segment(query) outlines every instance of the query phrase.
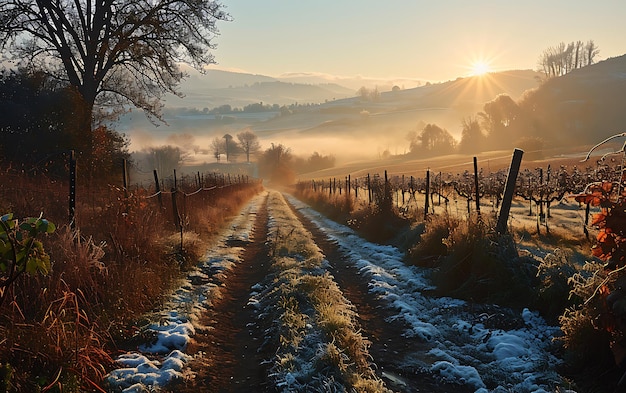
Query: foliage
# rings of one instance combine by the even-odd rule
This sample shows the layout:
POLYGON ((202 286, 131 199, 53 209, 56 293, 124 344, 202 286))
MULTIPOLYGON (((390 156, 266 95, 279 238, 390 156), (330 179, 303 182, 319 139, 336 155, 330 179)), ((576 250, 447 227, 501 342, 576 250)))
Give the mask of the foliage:
POLYGON ((186 157, 180 147, 169 145, 162 146, 149 148, 140 154, 147 163, 149 168, 157 170, 157 173, 161 176, 168 176, 183 163, 186 157))
MULTIPOLYGON (((152 191, 131 188, 126 196, 122 189, 94 182, 79 182, 76 214, 78 230, 72 230, 66 225, 44 236, 42 220, 29 223, 39 229, 36 241, 40 240, 49 257, 44 265, 49 274, 23 274, 17 279, 0 315, 0 387, 10 383, 10 391, 62 391, 67 392, 100 391, 96 386, 112 364, 111 353, 129 348, 129 341, 139 330, 137 318, 156 307, 178 279, 182 270, 189 268, 204 251, 204 244, 240 205, 260 189, 258 182, 214 189, 205 192, 189 197, 181 210, 186 219, 183 249, 179 248, 181 235, 172 236, 171 194, 163 194, 164 204, 160 207, 156 198, 148 198, 152 191), (10 380, 6 383, 1 380, 4 371, 5 379, 10 370, 10 380)), ((45 216, 58 223, 67 220, 67 183, 42 176, 13 175, 4 169, 0 174, 0 207, 26 216, 34 211, 45 211, 45 216)), ((27 220, 18 223, 14 228, 26 227, 27 220)), ((185 182, 184 176, 179 183, 188 193, 185 182)), ((22 236, 23 241, 30 236, 27 230, 22 236)), ((0 279, 4 283, 5 274, 1 272, 0 279)), ((48 231, 53 229, 48 221, 48 231)))
POLYGON ((519 257, 514 243, 510 235, 500 235, 491 230, 489 225, 476 217, 471 217, 460 222, 456 227, 450 228, 450 235, 442 241, 447 248, 445 256, 436 263, 433 278, 440 292, 446 295, 458 297, 478 302, 491 302, 501 305, 517 307, 523 307, 536 302, 536 296, 533 289, 536 285, 537 264, 534 260, 519 257))
POLYGON ((290 149, 282 144, 276 145, 272 143, 270 148, 266 149, 259 158, 259 173, 264 178, 275 184, 290 185, 294 183, 295 177, 295 173, 293 169, 293 156, 290 149))
POLYGON ((24 219, 21 223, 10 213, 0 217, 0 274, 2 275, 0 283, 0 308, 9 294, 10 286, 24 273, 32 275, 39 273, 46 275, 50 270, 50 260, 48 255, 45 251, 41 242, 37 237, 46 234, 53 233, 56 228, 54 224, 41 217, 24 219))
POLYGON ((160 118, 160 98, 165 93, 177 94, 176 87, 184 76, 179 66, 180 62, 187 62, 199 69, 214 61, 210 51, 215 48, 212 39, 217 33, 216 22, 230 19, 219 3, 212 1, 194 1, 180 0, 148 3, 135 0, 116 0, 96 3, 61 0, 57 2, 38 2, 31 0, 8 0, 0 3, 0 42, 7 58, 28 69, 40 69, 59 78, 63 85, 71 86, 79 97, 77 101, 87 115, 78 117, 80 131, 86 138, 85 156, 91 157, 94 152, 91 139, 92 123, 96 115, 118 111, 125 105, 130 104, 140 108, 153 117, 160 118))
POLYGON ((317 152, 314 152, 306 159, 298 157, 295 158, 294 166, 296 169, 297 173, 304 173, 317 171, 334 167, 336 160, 335 156, 331 155, 323 155, 317 152))
POLYGON ((129 157, 128 149, 129 141, 125 136, 105 126, 100 126, 94 129, 92 134, 86 134, 81 131, 79 118, 84 115, 76 92, 66 85, 57 83, 51 76, 42 72, 19 71, 5 71, 0 76, 0 154, 5 162, 28 171, 65 172, 64 164, 59 164, 58 157, 72 150, 77 152, 80 160, 86 163, 82 167, 83 172, 91 176, 107 176, 114 167, 120 167, 122 160, 129 157), (94 151, 91 157, 81 154, 87 150, 92 142, 94 151))
MULTIPOLYGON (((591 225, 597 228, 598 232, 592 251, 594 257, 604 262, 604 266, 597 263, 586 265, 584 270, 571 277, 572 294, 584 300, 582 304, 571 308, 560 318, 565 334, 564 342, 576 358, 583 358, 578 363, 579 368, 601 361, 606 365, 606 358, 602 359, 603 350, 610 347, 613 353, 615 365, 622 367, 626 365, 626 294, 623 290, 626 284, 626 198, 624 170, 622 165, 617 172, 616 179, 606 178, 601 181, 590 183, 583 192, 575 196, 577 202, 599 207, 600 211, 594 215, 591 225), (589 342, 596 343, 595 348, 589 348, 589 342), (583 333, 586 337, 582 340, 583 333)), ((626 136, 626 134, 619 134, 609 138, 593 147, 587 156, 588 158, 592 151, 613 139, 626 136)), ((620 150, 606 155, 605 157, 616 154, 625 155, 624 147, 620 150)), ((623 382, 619 382, 618 389, 624 389, 623 382)))
POLYGON ((434 124, 426 124, 421 131, 409 134, 410 150, 411 154, 422 156, 426 156, 450 154, 455 151, 457 143, 453 136, 445 129, 443 129, 434 124))
POLYGON ((461 139, 459 143, 459 151, 462 153, 476 153, 485 150, 486 137, 477 118, 473 117, 469 117, 462 120, 462 126, 461 139))

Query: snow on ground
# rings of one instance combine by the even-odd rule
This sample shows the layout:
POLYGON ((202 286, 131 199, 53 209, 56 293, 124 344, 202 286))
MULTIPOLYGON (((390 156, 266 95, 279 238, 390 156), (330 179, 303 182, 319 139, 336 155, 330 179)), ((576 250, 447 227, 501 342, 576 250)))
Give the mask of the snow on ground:
POLYGON ((142 392, 148 390, 152 391, 166 385, 172 381, 183 377, 184 367, 190 357, 184 353, 190 339, 195 333, 194 324, 201 312, 211 306, 211 300, 220 296, 219 291, 227 276, 229 271, 240 259, 244 245, 250 241, 252 229, 255 221, 254 217, 265 196, 264 192, 252 199, 244 209, 232 221, 229 227, 219 235, 210 251, 199 265, 190 271, 179 287, 174 291, 161 311, 153 316, 154 321, 146 330, 154 336, 152 342, 141 345, 136 352, 122 354, 115 360, 121 367, 108 374, 104 379, 111 390, 126 393, 142 392))
POLYGON ((561 362, 549 352, 553 338, 560 335, 560 329, 548 324, 536 313, 525 308, 520 316, 524 326, 509 330, 485 327, 485 322, 492 318, 498 318, 497 314, 490 315, 473 313, 464 301, 450 298, 434 298, 421 293, 432 288, 424 269, 405 265, 402 261, 403 255, 397 248, 370 243, 357 236, 353 230, 328 219, 293 197, 287 196, 288 200, 325 232, 369 281, 370 290, 386 301, 397 313, 394 318, 404 320, 408 327, 404 336, 422 341, 430 347, 429 351, 404 360, 413 365, 429 370, 447 380, 472 387, 477 392, 545 392, 554 391, 560 380, 555 368, 561 362))
MULTIPOLYGON (((477 392, 553 392, 560 381, 554 369, 559 362, 549 351, 553 337, 560 335, 558 327, 548 326, 537 314, 526 309, 520 315, 523 326, 508 330, 486 326, 488 320, 499 317, 496 313, 475 315, 464 301, 450 298, 435 298, 422 294, 432 288, 424 269, 404 265, 402 253, 394 247, 378 245, 364 241, 349 228, 329 220, 294 198, 287 196, 288 200, 332 238, 349 259, 369 281, 370 291, 381 297, 397 312, 395 318, 405 321, 408 327, 404 336, 425 342, 429 350, 403 360, 408 364, 428 370, 444 379, 472 387, 477 392)), ((185 364, 190 358, 184 352, 188 342, 195 332, 194 325, 199 313, 211 306, 211 300, 219 296, 220 286, 226 278, 231 267, 239 262, 243 247, 250 239, 256 211, 265 194, 253 199, 232 222, 231 226, 221 234, 205 260, 185 278, 160 313, 156 314, 149 329, 155 337, 152 342, 141 346, 137 351, 120 355, 116 361, 121 366, 105 377, 111 390, 128 393, 155 390, 183 376, 185 364)))

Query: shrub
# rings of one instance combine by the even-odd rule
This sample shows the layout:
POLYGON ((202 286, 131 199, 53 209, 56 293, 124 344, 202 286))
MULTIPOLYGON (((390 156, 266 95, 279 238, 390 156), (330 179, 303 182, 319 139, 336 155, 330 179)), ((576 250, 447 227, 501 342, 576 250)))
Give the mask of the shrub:
MULTIPOLYGON (((492 302, 502 305, 520 307, 535 303, 536 297, 534 290, 536 286, 537 261, 519 256, 512 238, 508 235, 500 235, 491 230, 489 225, 477 217, 453 222, 442 220, 453 226, 448 227, 449 235, 441 240, 446 249, 434 265, 433 279, 440 293, 478 302, 492 302)), ((434 239, 430 243, 437 243, 437 238, 445 234, 440 223, 424 239, 434 239)), ((415 252, 428 247, 418 245, 415 252)), ((437 245, 438 249, 443 250, 437 245)))

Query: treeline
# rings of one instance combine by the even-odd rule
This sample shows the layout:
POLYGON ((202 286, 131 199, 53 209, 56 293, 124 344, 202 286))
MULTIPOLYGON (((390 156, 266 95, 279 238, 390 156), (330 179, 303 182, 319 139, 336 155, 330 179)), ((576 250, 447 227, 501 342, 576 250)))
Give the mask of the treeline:
POLYGON ((536 127, 533 109, 535 102, 531 94, 517 102, 506 94, 502 94, 484 104, 482 111, 473 116, 467 117, 461 120, 461 135, 460 140, 455 139, 448 130, 435 124, 422 124, 406 135, 409 142, 409 154, 424 157, 455 153, 470 154, 493 150, 508 149, 516 147, 525 150, 529 159, 541 158, 547 141, 544 134, 536 127))
POLYGON ((60 83, 55 78, 44 72, 31 72, 2 70, 0 76, 0 163, 22 171, 54 171, 59 170, 58 158, 73 149, 83 163, 82 172, 91 176, 107 176, 113 167, 119 167, 122 161, 129 158, 128 146, 130 141, 123 135, 103 124, 97 125, 92 132, 84 132, 82 118, 92 115, 85 112, 80 98, 75 89, 60 83))
POLYGON ((262 102, 248 104, 242 107, 234 107, 229 104, 221 105, 210 109, 206 107, 202 109, 185 107, 181 108, 169 108, 163 111, 168 115, 183 116, 206 115, 224 115, 242 113, 255 113, 278 112, 282 114, 296 113, 296 112, 309 110, 313 108, 319 107, 319 104, 307 103, 303 104, 299 103, 294 103, 289 105, 265 104, 262 102))
POLYGON ((555 77, 564 75, 572 71, 595 63, 596 58, 599 53, 599 49, 592 39, 585 43, 578 41, 567 44, 563 42, 555 46, 547 48, 542 54, 539 59, 538 64, 540 71, 544 73, 547 78, 555 77))

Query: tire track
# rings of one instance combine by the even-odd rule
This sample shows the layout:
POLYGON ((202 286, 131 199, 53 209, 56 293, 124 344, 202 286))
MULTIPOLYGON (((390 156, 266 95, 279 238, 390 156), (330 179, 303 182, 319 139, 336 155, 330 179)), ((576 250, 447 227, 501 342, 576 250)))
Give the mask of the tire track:
POLYGON ((253 285, 263 281, 268 272, 268 250, 266 244, 268 215, 266 198, 256 214, 252 242, 244 245, 245 249, 241 262, 230 272, 223 288, 221 297, 213 301, 213 307, 202 316, 199 322, 206 327, 198 331, 187 351, 197 359, 190 364, 195 377, 187 382, 185 387, 176 387, 176 392, 232 392, 236 393, 269 392, 276 390, 268 385, 266 359, 273 355, 258 350, 262 341, 263 331, 259 324, 254 308, 248 305, 253 285))
POLYGON ((330 271, 347 299, 353 304, 356 309, 363 334, 372 342, 369 351, 377 373, 393 390, 407 393, 422 392, 443 393, 453 391, 461 393, 466 391, 465 387, 443 382, 417 366, 413 366, 416 358, 428 351, 429 347, 414 339, 407 338, 403 336, 407 326, 401 321, 395 318, 397 312, 385 306, 376 296, 369 292, 368 280, 362 277, 355 266, 346 262, 347 258, 342 253, 334 242, 330 241, 323 231, 300 212, 286 199, 290 207, 306 229, 311 233, 315 242, 320 248, 331 266, 330 271))

